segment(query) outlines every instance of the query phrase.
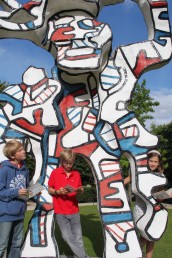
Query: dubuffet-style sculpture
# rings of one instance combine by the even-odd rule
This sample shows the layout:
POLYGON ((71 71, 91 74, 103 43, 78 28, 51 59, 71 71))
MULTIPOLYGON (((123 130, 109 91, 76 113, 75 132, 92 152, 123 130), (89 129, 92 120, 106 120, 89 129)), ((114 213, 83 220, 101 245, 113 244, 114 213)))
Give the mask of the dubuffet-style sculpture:
MULTIPOLYGON (((48 78, 43 67, 35 67, 31 64, 21 77, 21 82, 10 86, 0 93, 0 101, 2 105, 0 111, 0 149, 1 153, 6 141, 12 138, 20 139, 24 144, 28 153, 34 157, 36 162, 33 182, 39 181, 47 190, 47 183, 52 170, 59 166, 59 154, 63 148, 71 148, 78 154, 83 156, 89 163, 95 178, 97 188, 98 204, 104 237, 104 251, 103 256, 107 258, 134 258, 143 257, 139 242, 137 230, 138 228, 144 238, 153 241, 159 240, 166 228, 168 214, 166 208, 156 209, 156 201, 151 194, 152 187, 166 184, 165 178, 149 172, 147 166, 147 153, 152 149, 157 147, 158 141, 157 137, 149 133, 140 123, 133 112, 126 107, 131 99, 135 85, 142 74, 152 69, 157 69, 168 63, 171 59, 172 49, 171 35, 167 4, 167 0, 135 0, 142 13, 148 29, 148 40, 119 47, 112 51, 112 33, 109 25, 97 20, 100 11, 105 5, 123 4, 124 0, 35 0, 22 5, 13 0, 0 0, 0 39, 11 38, 28 40, 51 53, 55 60, 55 65, 52 70, 52 77, 48 78), (123 182, 123 177, 119 162, 123 153, 127 156, 131 165, 132 191, 144 201, 147 208, 143 216, 134 223, 123 182)), ((46 189, 40 196, 35 197, 36 207, 27 231, 22 249, 22 258, 35 257, 60 257, 58 246, 54 234, 54 225, 52 199, 46 189)))

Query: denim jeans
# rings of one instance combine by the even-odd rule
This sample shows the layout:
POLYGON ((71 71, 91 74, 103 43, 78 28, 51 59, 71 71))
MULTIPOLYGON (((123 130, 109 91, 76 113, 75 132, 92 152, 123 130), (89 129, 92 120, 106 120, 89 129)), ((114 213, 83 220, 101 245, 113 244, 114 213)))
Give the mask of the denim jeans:
POLYGON ((70 215, 56 214, 56 220, 60 229, 63 238, 67 243, 73 252, 76 258, 88 258, 88 257, 85 252, 83 242, 81 226, 80 221, 80 214, 78 213, 77 213, 70 215))
POLYGON ((23 237, 23 223, 24 223, 23 219, 21 220, 20 220, 9 222, 0 222, 0 258, 3 258, 6 250, 7 252, 7 257, 10 258, 20 258, 21 254, 21 252, 20 254, 23 237))

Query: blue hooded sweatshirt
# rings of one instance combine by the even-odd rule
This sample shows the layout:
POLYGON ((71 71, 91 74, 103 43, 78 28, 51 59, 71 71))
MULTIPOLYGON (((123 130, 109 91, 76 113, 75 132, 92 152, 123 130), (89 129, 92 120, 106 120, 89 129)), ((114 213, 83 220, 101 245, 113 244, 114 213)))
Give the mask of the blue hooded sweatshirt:
POLYGON ((27 188, 29 184, 29 170, 24 164, 19 168, 13 164, 8 160, 5 161, 1 162, 0 169, 0 222, 16 221, 17 220, 23 219, 25 214, 26 208, 26 201, 19 198, 19 189, 23 188, 27 188))

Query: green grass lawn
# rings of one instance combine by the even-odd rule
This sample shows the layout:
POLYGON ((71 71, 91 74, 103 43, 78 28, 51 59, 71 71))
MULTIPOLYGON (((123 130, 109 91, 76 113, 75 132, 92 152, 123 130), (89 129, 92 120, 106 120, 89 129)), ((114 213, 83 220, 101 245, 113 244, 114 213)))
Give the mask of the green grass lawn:
MULTIPOLYGON (((102 229, 101 225, 97 208, 97 205, 92 205, 88 206, 81 206, 80 208, 81 220, 83 235, 84 242, 86 251, 89 256, 94 257, 102 257, 103 251, 103 238, 102 229)), ((161 239, 156 243, 153 258, 171 258, 172 256, 172 210, 169 209, 169 216, 167 228, 164 234, 161 239)), ((56 226, 55 231, 56 237, 58 244, 60 252, 60 254, 63 254, 68 255, 72 254, 70 250, 63 240, 59 231, 58 226, 56 226)), ((32 215, 32 211, 27 211, 26 213, 25 224, 25 230, 26 230, 28 222, 30 219, 32 215)))

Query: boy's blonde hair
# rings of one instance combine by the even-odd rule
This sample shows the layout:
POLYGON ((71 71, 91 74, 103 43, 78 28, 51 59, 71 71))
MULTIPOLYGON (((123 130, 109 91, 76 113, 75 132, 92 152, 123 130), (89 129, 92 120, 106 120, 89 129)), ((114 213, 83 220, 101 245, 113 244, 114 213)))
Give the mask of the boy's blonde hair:
POLYGON ((3 150, 4 155, 9 159, 11 159, 22 146, 23 148, 23 144, 17 140, 11 140, 7 142, 4 147, 3 150))
POLYGON ((60 157, 60 162, 63 163, 65 162, 74 163, 75 159, 75 153, 71 150, 73 149, 64 149, 60 154, 59 159, 60 157))

